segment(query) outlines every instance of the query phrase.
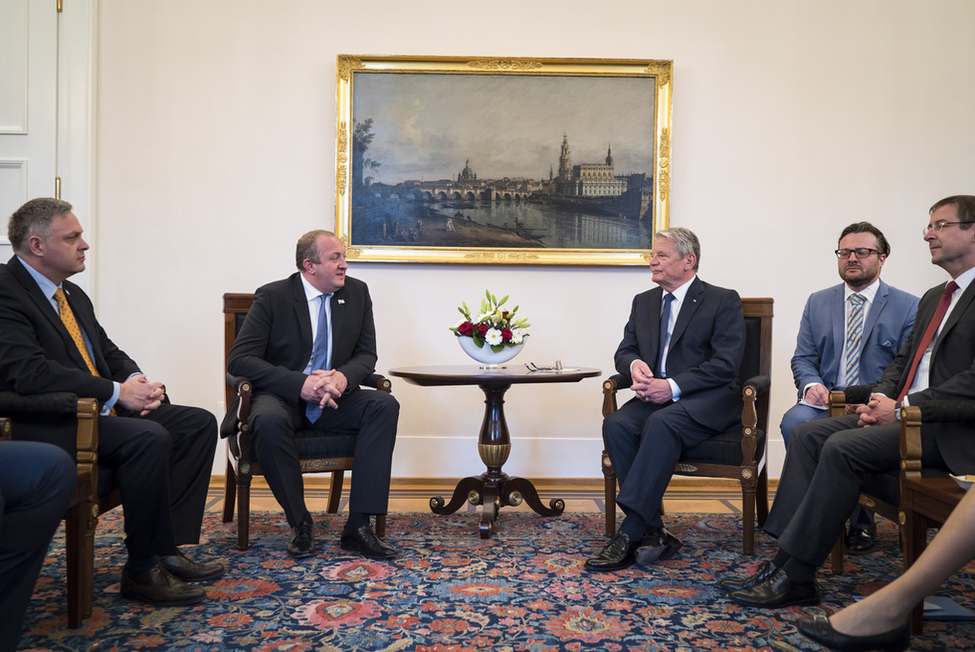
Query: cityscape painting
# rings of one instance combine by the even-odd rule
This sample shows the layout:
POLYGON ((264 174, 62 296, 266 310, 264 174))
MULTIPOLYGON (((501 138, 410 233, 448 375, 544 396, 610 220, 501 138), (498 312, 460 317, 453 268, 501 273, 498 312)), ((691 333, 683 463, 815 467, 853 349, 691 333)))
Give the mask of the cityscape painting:
POLYGON ((382 262, 416 262, 598 265, 644 264, 655 232, 666 227, 669 183, 672 62, 644 60, 494 59, 340 56, 338 60, 337 233, 346 243, 349 259, 382 262))

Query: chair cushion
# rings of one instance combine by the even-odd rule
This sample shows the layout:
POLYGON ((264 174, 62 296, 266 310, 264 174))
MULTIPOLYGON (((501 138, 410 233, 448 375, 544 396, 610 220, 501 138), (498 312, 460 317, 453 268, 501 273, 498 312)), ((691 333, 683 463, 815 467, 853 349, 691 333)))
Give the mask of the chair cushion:
MULTIPOLYGON (((683 452, 680 458, 680 463, 699 464, 717 464, 737 466, 742 466, 742 454, 741 445, 742 435, 740 427, 714 436, 683 452)), ((748 462, 757 463, 765 451, 766 432, 757 429, 756 436, 756 459, 748 462)))
MULTIPOLYGON (((356 435, 334 434, 326 433, 319 431, 297 431, 295 435, 297 452, 300 460, 331 458, 354 457, 356 435)), ((251 452, 252 463, 257 461, 256 454, 252 445, 251 452)), ((236 452, 236 445, 232 447, 236 452)))

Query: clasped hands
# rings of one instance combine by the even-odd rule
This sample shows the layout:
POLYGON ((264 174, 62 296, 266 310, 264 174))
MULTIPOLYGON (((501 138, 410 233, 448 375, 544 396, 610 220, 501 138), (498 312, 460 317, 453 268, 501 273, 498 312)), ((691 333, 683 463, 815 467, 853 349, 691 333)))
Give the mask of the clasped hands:
POLYGON ((631 388, 641 401, 656 404, 663 404, 673 400, 673 393, 669 382, 665 379, 657 379, 648 365, 641 360, 635 360, 631 367, 631 377, 632 381, 631 388))
POLYGON ((149 382, 143 374, 134 374, 120 384, 120 390, 117 403, 132 412, 138 412, 140 416, 144 416, 159 407, 164 397, 164 385, 159 382, 149 382))
POLYGON ((868 402, 864 405, 859 406, 856 411, 859 416, 858 425, 862 427, 892 423, 896 420, 896 402, 892 399, 877 393, 872 393, 868 402))
POLYGON ((301 390, 300 398, 307 403, 317 403, 322 410, 326 407, 337 408, 336 399, 341 397, 348 385, 347 379, 341 371, 333 370, 315 370, 307 376, 301 390))

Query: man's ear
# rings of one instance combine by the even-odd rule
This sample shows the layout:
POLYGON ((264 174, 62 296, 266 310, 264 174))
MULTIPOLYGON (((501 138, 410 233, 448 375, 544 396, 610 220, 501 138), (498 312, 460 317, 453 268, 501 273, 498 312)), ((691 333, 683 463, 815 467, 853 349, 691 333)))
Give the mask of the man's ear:
POLYGON ((44 248, 44 242, 40 235, 32 235, 28 237, 26 249, 34 256, 43 256, 44 248))

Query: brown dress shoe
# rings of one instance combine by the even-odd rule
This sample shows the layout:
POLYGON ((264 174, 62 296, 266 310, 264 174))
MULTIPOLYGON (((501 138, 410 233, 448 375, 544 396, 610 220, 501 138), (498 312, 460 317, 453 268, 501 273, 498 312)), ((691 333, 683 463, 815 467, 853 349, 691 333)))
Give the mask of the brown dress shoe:
POLYGON ((224 574, 226 569, 224 563, 218 562, 201 563, 189 559, 180 551, 178 554, 161 557, 160 566, 177 578, 185 582, 192 582, 210 580, 218 578, 224 574))
POLYGON ((182 606, 200 603, 207 597, 203 589, 189 585, 176 578, 157 564, 151 571, 135 576, 129 574, 127 569, 123 568, 121 577, 120 590, 121 595, 129 599, 137 600, 160 606, 182 606))

